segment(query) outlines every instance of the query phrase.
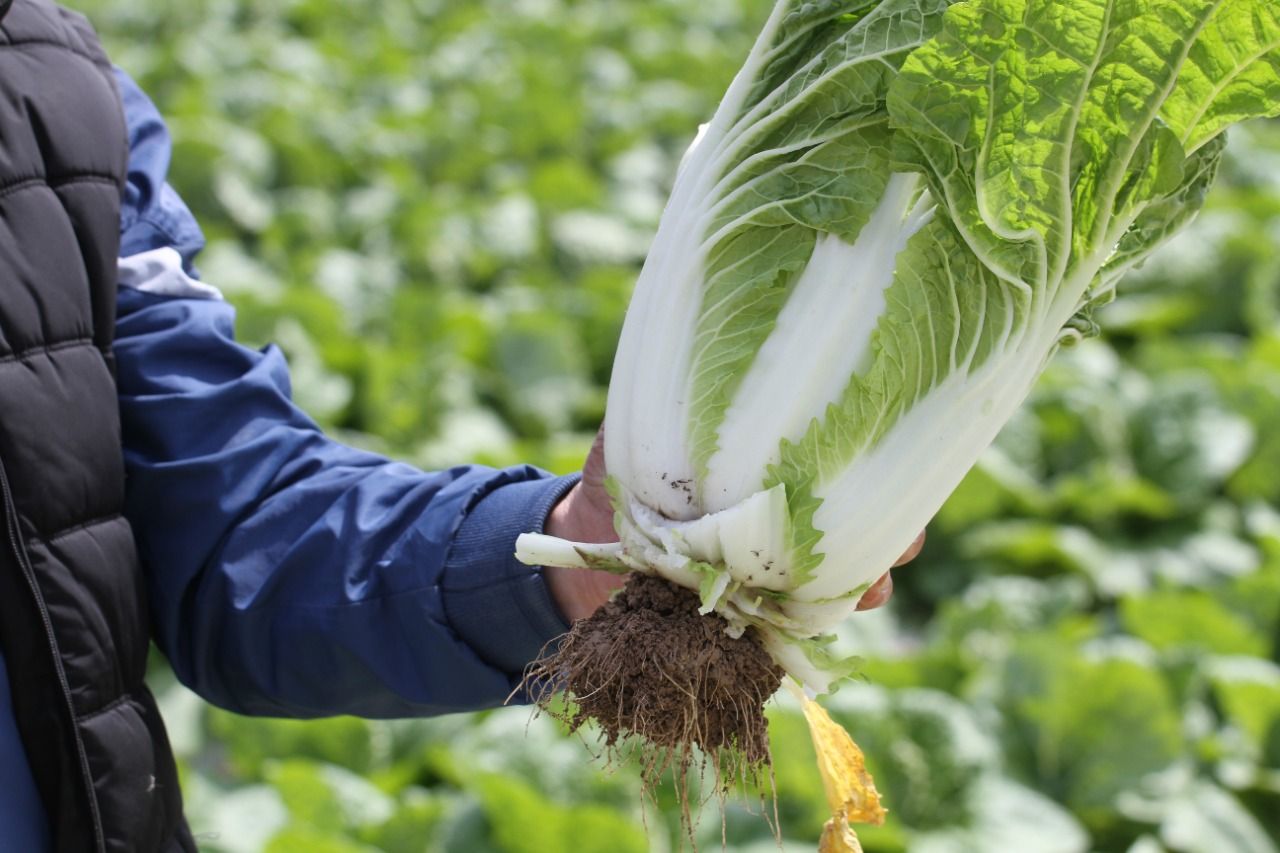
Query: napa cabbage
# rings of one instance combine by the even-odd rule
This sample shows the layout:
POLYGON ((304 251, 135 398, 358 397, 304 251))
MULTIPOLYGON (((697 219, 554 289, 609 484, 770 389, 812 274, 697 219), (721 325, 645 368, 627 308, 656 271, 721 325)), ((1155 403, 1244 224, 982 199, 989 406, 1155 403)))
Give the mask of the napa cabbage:
POLYGON ((1090 310, 1109 299, 1118 280, 1185 225, 1203 205, 1232 122, 1280 113, 1280 5, 1270 0, 780 0, 714 116, 685 157, 625 320, 608 397, 606 451, 620 544, 588 546, 531 534, 520 538, 517 555, 526 562, 653 573, 700 592, 704 612, 720 613, 736 634, 753 627, 778 663, 813 693, 825 692, 849 667, 828 653, 824 635, 910 544, 1020 404, 1056 347, 1091 330, 1090 310))

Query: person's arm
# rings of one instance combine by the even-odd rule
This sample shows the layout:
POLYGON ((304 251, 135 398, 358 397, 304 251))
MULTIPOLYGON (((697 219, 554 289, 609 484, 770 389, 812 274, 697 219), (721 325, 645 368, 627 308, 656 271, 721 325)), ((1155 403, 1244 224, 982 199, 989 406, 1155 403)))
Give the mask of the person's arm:
POLYGON ((124 213, 116 353, 128 479, 127 508, 148 577, 153 624, 158 642, 182 680, 219 705, 243 712, 296 716, 354 713, 369 716, 419 715, 490 706, 503 702, 519 682, 524 665, 567 626, 540 571, 514 561, 514 539, 520 532, 539 530, 577 478, 553 478, 528 466, 499 471, 468 465, 430 474, 329 440, 291 401, 286 361, 275 347, 257 352, 234 342, 234 310, 195 277, 192 260, 204 241, 185 207, 164 181, 170 145, 160 117, 134 84, 121 75, 131 134, 130 178, 124 213))
MULTIPOLYGON (((580 478, 553 478, 528 466, 498 471, 468 465, 430 474, 343 446, 325 437, 290 400, 288 370, 279 350, 252 351, 234 342, 234 313, 214 288, 200 282, 192 262, 204 243, 193 217, 165 180, 171 147, 165 126, 146 96, 123 74, 119 75, 131 136, 130 175, 122 218, 121 282, 116 351, 129 486, 127 508, 147 571, 156 637, 181 679, 214 702, 244 712, 304 716, 343 713, 400 716, 476 708, 501 703, 519 682, 524 666, 572 620, 588 616, 621 581, 606 573, 525 567, 514 560, 514 540, 521 532, 544 532, 573 541, 616 541, 604 478, 602 444, 598 440, 580 478)), ((862 601, 877 607, 891 590, 887 575, 862 601)))

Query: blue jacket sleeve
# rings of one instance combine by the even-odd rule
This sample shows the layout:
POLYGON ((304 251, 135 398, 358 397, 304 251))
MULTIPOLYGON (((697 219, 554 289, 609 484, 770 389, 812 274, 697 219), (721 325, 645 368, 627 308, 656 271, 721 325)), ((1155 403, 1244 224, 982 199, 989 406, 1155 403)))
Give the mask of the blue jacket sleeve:
MULTIPOLYGON (((551 507, 574 483, 525 466, 500 471, 467 465, 432 474, 339 444, 325 436, 291 401, 287 366, 279 349, 251 350, 234 341, 234 310, 220 299, 183 296, 170 270, 162 288, 121 286, 118 304, 116 359, 128 478, 127 510, 147 572, 156 639, 184 681, 214 703, 243 713, 301 716, 347 713, 378 717, 423 715, 501 704, 518 683, 523 666, 566 627, 538 571, 518 564, 512 555, 517 534, 541 528, 551 507)), ((122 225, 124 254, 175 249, 187 274, 200 241, 197 227, 163 179, 169 143, 150 103, 122 76, 134 149, 122 225)))
POLYGON ((183 201, 167 182, 172 145, 168 129, 156 108, 131 78, 117 68, 115 73, 123 104, 128 132, 130 152, 127 179, 121 210, 121 256, 126 257, 161 248, 170 248, 178 253, 187 272, 194 275, 193 258, 204 247, 204 237, 196 221, 183 201))

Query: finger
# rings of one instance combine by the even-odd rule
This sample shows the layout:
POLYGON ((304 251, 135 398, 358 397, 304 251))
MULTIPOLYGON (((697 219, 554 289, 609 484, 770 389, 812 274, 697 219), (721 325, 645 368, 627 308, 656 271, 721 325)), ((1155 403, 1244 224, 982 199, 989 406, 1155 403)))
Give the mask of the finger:
POLYGON ((893 583, 891 575, 886 573, 867 590, 857 604, 856 609, 860 611, 872 609, 882 606, 889 600, 893 591, 893 583))
POLYGON ((565 568, 552 566, 543 568, 544 577, 553 599, 567 621, 571 623, 589 616, 607 601, 613 591, 625 583, 626 577, 590 570, 565 568))
POLYGON ((606 475, 604 446, 605 442, 604 426, 602 424, 597 433, 583 468, 583 478, 586 484, 593 488, 603 489, 606 475))
POLYGON ((894 565, 896 567, 904 565, 917 557, 922 550, 925 543, 926 533, 922 531, 909 547, 894 565))

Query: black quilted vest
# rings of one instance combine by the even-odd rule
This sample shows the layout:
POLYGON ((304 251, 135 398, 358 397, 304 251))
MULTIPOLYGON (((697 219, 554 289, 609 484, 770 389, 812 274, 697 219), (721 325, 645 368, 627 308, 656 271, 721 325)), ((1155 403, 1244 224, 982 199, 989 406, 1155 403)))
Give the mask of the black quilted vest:
POLYGON ((143 683, 149 637, 143 581, 130 527, 121 515, 125 481, 112 355, 120 202, 128 151, 122 109, 107 59, 87 22, 45 0, 0 0, 0 493, 0 646, 10 673, 16 718, 52 827, 56 851, 195 851, 183 820, 174 762, 155 702, 143 683))

